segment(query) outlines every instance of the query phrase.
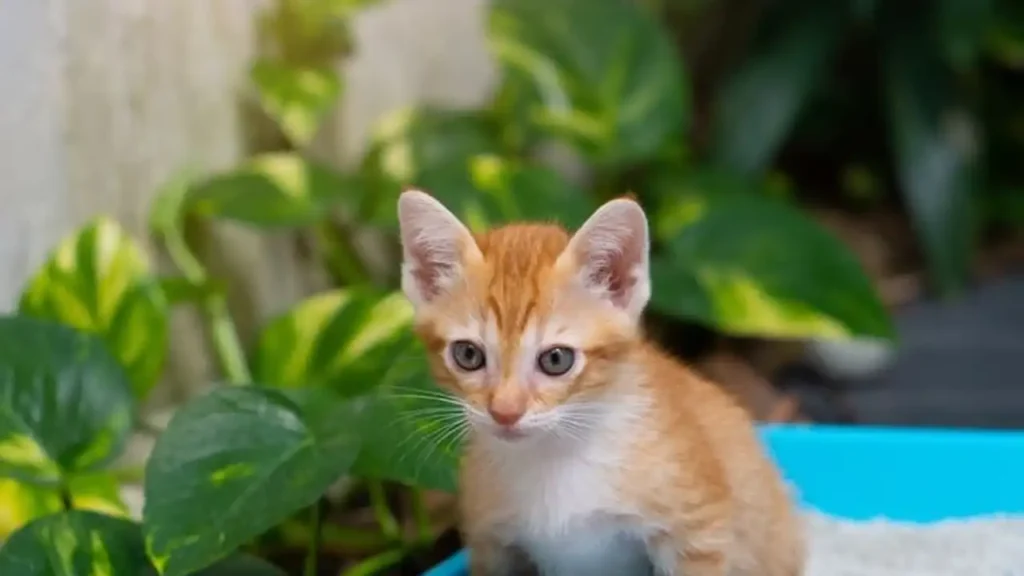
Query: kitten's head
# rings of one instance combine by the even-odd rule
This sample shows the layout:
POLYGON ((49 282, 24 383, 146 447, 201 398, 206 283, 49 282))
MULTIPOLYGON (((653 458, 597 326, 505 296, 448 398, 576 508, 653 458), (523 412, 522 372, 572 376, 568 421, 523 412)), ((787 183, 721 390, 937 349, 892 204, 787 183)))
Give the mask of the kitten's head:
POLYGON ((612 401, 607 394, 624 376, 626 360, 638 344, 640 316, 650 296, 648 223, 641 207, 631 199, 615 199, 601 206, 573 236, 557 225, 526 223, 508 225, 474 236, 446 207, 422 191, 407 191, 399 198, 398 211, 403 249, 402 288, 415 309, 417 331, 427 348, 436 381, 464 402, 471 421, 479 428, 509 440, 546 432, 576 436, 597 407, 612 401))

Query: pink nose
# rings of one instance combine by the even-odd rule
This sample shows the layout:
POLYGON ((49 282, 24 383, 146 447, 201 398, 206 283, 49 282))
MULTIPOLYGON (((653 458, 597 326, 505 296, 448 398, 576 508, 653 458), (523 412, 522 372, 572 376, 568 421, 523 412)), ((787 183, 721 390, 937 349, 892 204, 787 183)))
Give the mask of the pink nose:
POLYGON ((511 426, 518 422, 523 417, 524 413, 522 410, 509 409, 508 407, 493 404, 487 409, 495 422, 503 426, 511 426))

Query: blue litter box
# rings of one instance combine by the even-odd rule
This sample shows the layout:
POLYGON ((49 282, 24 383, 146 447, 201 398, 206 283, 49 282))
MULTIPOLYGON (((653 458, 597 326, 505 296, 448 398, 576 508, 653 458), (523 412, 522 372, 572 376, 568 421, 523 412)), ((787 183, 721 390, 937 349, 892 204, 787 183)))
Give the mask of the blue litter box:
MULTIPOLYGON (((1024 514, 1024 431, 997 431, 814 425, 770 425, 761 428, 762 437, 789 482, 796 486, 802 507, 853 520, 865 520, 879 517, 910 522, 931 522, 945 519, 997 514, 1024 514)), ((424 576, 467 576, 467 554, 464 550, 427 572, 424 576)))

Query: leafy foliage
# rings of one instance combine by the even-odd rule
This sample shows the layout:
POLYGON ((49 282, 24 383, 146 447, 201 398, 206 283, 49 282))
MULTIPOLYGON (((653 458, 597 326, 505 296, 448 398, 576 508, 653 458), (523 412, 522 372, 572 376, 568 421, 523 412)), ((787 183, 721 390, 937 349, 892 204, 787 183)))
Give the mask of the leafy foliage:
POLYGON ((168 342, 168 313, 163 294, 151 280, 148 262, 142 250, 118 224, 101 216, 61 242, 48 261, 27 285, 21 299, 20 310, 24 314, 58 321, 82 330, 99 334, 128 371, 136 398, 143 399, 157 382, 164 365, 168 342))
POLYGON ((367 421, 376 423, 387 422, 387 426, 378 427, 364 437, 364 445, 351 471, 363 477, 397 481, 424 488, 453 492, 456 488, 456 469, 467 428, 461 408, 450 396, 433 385, 422 346, 411 342, 402 359, 390 366, 384 381, 377 390, 367 412, 367 421))
POLYGON ((756 173, 765 169, 792 128, 817 79, 823 72, 841 37, 841 32, 848 19, 847 11, 837 5, 812 1, 797 2, 779 18, 781 25, 776 26, 756 55, 743 65, 723 88, 714 118, 716 123, 713 157, 723 166, 741 173, 756 173))
POLYGON ((394 206, 399 192, 406 187, 417 186, 447 194, 453 197, 474 197, 474 191, 469 172, 469 160, 477 155, 498 153, 500 149, 494 130, 482 113, 425 107, 399 109, 383 118, 375 129, 370 148, 362 163, 362 172, 369 187, 361 205, 360 214, 380 224, 392 227, 397 224, 394 206))
POLYGON ((497 0, 490 14, 488 38, 492 51, 509 73, 520 75, 531 84, 536 98, 527 109, 525 120, 572 144, 598 165, 619 165, 653 156, 670 138, 681 138, 689 120, 689 93, 682 66, 667 34, 639 4, 625 0, 571 0, 554 3, 543 0, 497 0))
POLYGON ((192 212, 199 215, 259 226, 294 226, 312 224, 324 218, 332 204, 352 194, 352 184, 336 172, 320 164, 290 153, 269 153, 251 159, 238 169, 215 175, 198 182, 188 190, 187 201, 192 212))
POLYGON ((687 174, 664 174, 658 181, 660 196, 671 199, 659 207, 653 226, 655 235, 667 245, 665 251, 652 263, 654 307, 670 314, 699 319, 733 333, 748 335, 798 336, 809 333, 832 338, 861 334, 889 338, 894 334, 889 318, 860 267, 839 241, 789 206, 761 195, 745 191, 743 181, 716 173, 687 174), (832 292, 816 289, 824 285, 842 286, 844 290, 832 292))
POLYGON ((322 118, 334 104, 341 92, 341 83, 335 71, 331 68, 297 67, 269 59, 263 59, 255 62, 249 74, 257 89, 262 106, 277 122, 292 142, 299 146, 304 146, 314 137, 322 118))
MULTIPOLYGON (((85 574, 96 574, 156 576, 157 572, 147 557, 142 535, 138 525, 130 521, 86 511, 75 511, 45 516, 31 523, 8 540, 0 551, 0 573, 24 576, 79 576, 85 574)), ((242 555, 236 555, 220 562, 206 570, 195 572, 194 576, 284 576, 283 572, 259 559, 242 555)))
MULTIPOLYGON (((653 228, 653 311, 734 335, 782 338, 894 337, 888 314, 853 253, 800 208, 808 189, 830 188, 852 173, 874 190, 895 189, 912 220, 936 288, 951 293, 965 283, 973 246, 988 224, 1020 228, 1024 171, 1018 166, 1023 85, 1008 72, 1024 70, 1024 13, 1013 1, 826 2, 783 0, 729 21, 754 23, 749 39, 739 25, 687 34, 705 24, 700 8, 625 0, 497 0, 488 6, 487 41, 501 71, 498 91, 480 108, 408 107, 381 119, 357 168, 344 170, 311 158, 306 150, 344 91, 336 60, 352 51, 351 16, 377 0, 278 0, 260 20, 261 56, 250 68, 251 89, 289 142, 224 171, 177 176, 157 197, 150 225, 177 271, 155 276, 141 246, 113 221, 100 217, 64 240, 24 289, 17 315, 0 319, 0 531, 13 534, 0 552, 0 572, 32 576, 113 572, 145 575, 281 574, 257 558, 232 555, 319 501, 334 481, 367 488, 380 530, 377 553, 352 569, 363 574, 400 560, 423 542, 408 538, 392 516, 383 482, 423 489, 457 490, 456 467, 468 425, 460 403, 432 383, 426 353, 411 331, 413 316, 392 275, 374 273, 376 262, 395 270, 396 198, 403 188, 420 187, 437 196, 476 232, 517 219, 555 221, 574 229, 606 199, 632 191, 644 206, 653 228), (309 237, 335 285, 271 319, 252 341, 238 333, 227 304, 229 288, 194 248, 193 227, 217 221, 309 237), (159 437, 146 469, 143 525, 129 521, 111 466, 133 427, 146 428, 137 408, 160 378, 166 361, 170 305, 198 305, 225 385, 186 403, 159 437), (555 143, 583 161, 579 175, 550 160, 546 152, 555 143), (781 179, 792 193, 785 203, 768 191, 781 179), (384 250, 365 251, 366 238, 383 240, 384 250)), ((328 531, 316 514, 307 529, 314 573, 317 546, 328 531)), ((418 518, 422 539, 435 535, 428 519, 418 518)))
POLYGON ((146 484, 145 529, 148 552, 165 576, 186 575, 208 566, 286 518, 293 511, 314 503, 332 482, 345 473, 358 454, 363 427, 359 422, 363 403, 338 401, 322 390, 311 389, 288 395, 267 388, 221 388, 184 406, 160 438, 147 465, 146 484))
MULTIPOLYGON (((63 511, 62 491, 58 488, 25 483, 9 478, 0 478, 0 509, 3 513, 0 517, 0 537, 5 537, 35 518, 63 511)), ((117 517, 127 516, 128 511, 119 493, 119 484, 116 478, 106 473, 95 473, 74 475, 67 483, 65 490, 70 497, 70 503, 75 509, 94 511, 117 517)))
POLYGON ((899 177, 936 284, 945 292, 959 291, 965 282, 971 254, 974 228, 971 201, 975 194, 978 156, 974 115, 952 89, 952 72, 944 67, 940 55, 928 50, 928 36, 920 31, 909 34, 902 23, 907 15, 904 7, 891 6, 881 14, 887 35, 889 59, 885 71, 889 117, 899 177))
POLYGON ((329 387, 346 396, 374 388, 383 376, 383 368, 398 359, 409 345, 412 308, 399 292, 383 295, 367 290, 337 290, 309 298, 291 311, 272 321, 263 332, 257 351, 255 371, 256 379, 264 384, 287 388, 310 387, 329 387))
POLYGON ((95 471, 110 461, 123 446, 133 419, 133 401, 125 372, 97 338, 48 321, 16 316, 0 318, 0 391, 0 473, 27 482, 45 485, 60 485, 76 474, 95 471))

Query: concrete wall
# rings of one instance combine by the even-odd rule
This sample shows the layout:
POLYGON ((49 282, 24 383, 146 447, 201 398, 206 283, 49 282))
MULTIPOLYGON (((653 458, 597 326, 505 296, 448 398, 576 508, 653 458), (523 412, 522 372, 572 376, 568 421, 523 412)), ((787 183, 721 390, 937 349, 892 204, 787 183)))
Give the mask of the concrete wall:
MULTIPOLYGON (((0 310, 11 311, 22 285, 60 238, 97 213, 111 214, 148 246, 146 219, 156 189, 182 167, 217 168, 231 165, 243 155, 238 100, 254 44, 254 16, 268 0, 11 0, 0 3, 0 172, 3 176, 0 211, 0 310)), ((343 164, 361 155, 365 136, 379 116, 401 105, 420 102, 472 105, 485 99, 496 75, 483 43, 484 0, 386 0, 356 18, 357 56, 343 64, 347 84, 345 100, 317 142, 317 154, 343 164)), ((254 323, 282 309, 318 286, 285 237, 259 235, 237 227, 220 226, 217 239, 228 249, 230 266, 221 271, 236 277, 245 292, 239 297, 254 323)), ((174 317, 175 338, 168 382, 155 393, 155 404, 174 403, 208 378, 209 364, 195 318, 184 311, 174 317)))

